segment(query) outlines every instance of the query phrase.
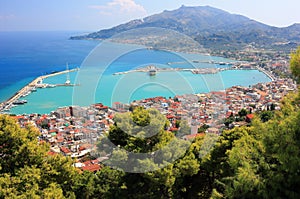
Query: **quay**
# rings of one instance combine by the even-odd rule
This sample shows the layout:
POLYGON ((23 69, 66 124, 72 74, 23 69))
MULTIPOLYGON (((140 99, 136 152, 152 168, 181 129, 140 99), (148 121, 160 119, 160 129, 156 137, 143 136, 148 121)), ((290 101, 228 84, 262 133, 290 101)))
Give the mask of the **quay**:
MULTIPOLYGON (((205 63, 210 64, 225 65, 233 65, 237 63, 241 63, 237 61, 231 62, 222 62, 210 60, 209 61, 207 60, 193 60, 190 62, 195 63, 205 63)), ((180 61, 182 62, 169 62, 166 64, 170 65, 181 64, 185 64, 189 62, 180 61)))
POLYGON ((13 104, 15 102, 20 98, 24 96, 26 96, 27 93, 32 91, 36 89, 37 88, 42 88, 60 86, 79 86, 76 84, 66 84, 68 83, 63 84, 51 85, 42 84, 41 82, 45 79, 55 76, 65 74, 72 72, 78 71, 79 69, 80 68, 76 68, 74 69, 66 70, 53 73, 41 76, 40 76, 36 78, 21 89, 15 93, 12 97, 5 101, 1 103, 0 104, 0 112, 3 111, 8 110, 13 104), (38 86, 41 85, 43 86, 38 86))
POLYGON ((260 71, 261 72, 262 72, 272 80, 270 81, 275 81, 276 79, 276 77, 268 71, 267 71, 264 69, 258 66, 256 66, 256 69, 260 71))
POLYGON ((231 70, 258 70, 261 72, 262 72, 272 80, 270 81, 275 81, 276 79, 276 77, 268 71, 258 66, 247 67, 245 68, 238 65, 235 65, 224 68, 159 68, 155 66, 152 65, 141 68, 139 68, 127 71, 119 72, 114 73, 113 75, 122 75, 130 73, 138 72, 142 72, 149 73, 150 76, 154 76, 157 72, 168 72, 185 71, 189 71, 193 73, 194 74, 215 74, 222 71, 231 70))
POLYGON ((135 69, 127 71, 114 73, 113 75, 121 75, 136 72, 142 72, 154 74, 154 70, 155 72, 168 72, 185 71, 189 71, 193 73, 194 74, 214 74, 220 71, 225 70, 225 68, 160 68, 153 66, 146 66, 146 67, 135 69))

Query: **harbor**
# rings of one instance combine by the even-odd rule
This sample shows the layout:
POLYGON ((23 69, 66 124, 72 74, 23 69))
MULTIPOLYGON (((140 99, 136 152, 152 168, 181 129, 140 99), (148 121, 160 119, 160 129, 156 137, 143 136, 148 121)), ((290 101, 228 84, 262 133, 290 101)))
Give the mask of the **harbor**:
POLYGON ((46 88, 52 88, 60 86, 80 86, 77 84, 71 84, 70 80, 69 79, 69 73, 71 72, 75 72, 79 70, 79 68, 71 69, 66 68, 66 70, 53 73, 37 77, 32 81, 26 85, 17 92, 10 98, 4 102, 0 103, 0 112, 7 112, 13 107, 18 105, 22 105, 28 102, 25 100, 20 100, 20 98, 27 96, 31 93, 37 91, 37 89, 46 88), (61 74, 65 74, 67 75, 67 79, 65 83, 59 84, 47 84, 43 83, 43 80, 54 76, 63 75, 61 74))

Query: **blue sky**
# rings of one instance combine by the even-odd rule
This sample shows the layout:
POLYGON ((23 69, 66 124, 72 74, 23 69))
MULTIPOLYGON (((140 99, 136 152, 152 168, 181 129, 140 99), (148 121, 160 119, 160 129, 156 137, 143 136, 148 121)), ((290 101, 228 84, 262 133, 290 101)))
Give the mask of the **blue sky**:
POLYGON ((164 10, 172 10, 178 8, 182 5, 191 6, 202 6, 207 5, 225 10, 231 13, 237 14, 241 14, 250 18, 273 26, 282 27, 288 26, 294 23, 300 23, 300 11, 299 13, 300 4, 300 0, 0 0, 0 31, 15 31, 38 30, 77 30, 92 31, 111 27, 128 21, 137 18, 142 18, 149 15, 162 12, 164 10))

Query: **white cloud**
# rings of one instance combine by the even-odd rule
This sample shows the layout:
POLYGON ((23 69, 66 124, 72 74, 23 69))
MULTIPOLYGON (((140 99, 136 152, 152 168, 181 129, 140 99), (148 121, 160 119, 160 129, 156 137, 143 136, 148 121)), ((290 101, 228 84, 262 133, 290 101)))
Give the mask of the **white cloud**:
POLYGON ((112 15, 110 16, 119 15, 123 15, 131 17, 144 17, 147 13, 147 12, 143 6, 138 4, 133 0, 114 0, 110 2, 109 2, 105 5, 93 5, 88 7, 90 8, 99 10, 100 14, 107 15, 112 15))

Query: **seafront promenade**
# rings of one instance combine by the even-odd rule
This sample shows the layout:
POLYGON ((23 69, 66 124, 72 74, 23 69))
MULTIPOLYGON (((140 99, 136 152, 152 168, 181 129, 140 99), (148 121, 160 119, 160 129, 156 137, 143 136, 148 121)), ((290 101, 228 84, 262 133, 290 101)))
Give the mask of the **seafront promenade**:
MULTIPOLYGON (((66 70, 53 73, 41 76, 40 76, 36 78, 14 94, 12 97, 5 101, 1 103, 0 104, 0 112, 3 111, 8 110, 13 104, 15 102, 20 98, 30 92, 34 89, 37 88, 38 85, 41 85, 43 80, 48 78, 51 77, 64 74, 71 72, 74 72, 79 70, 79 68, 75 68, 75 69, 66 70)), ((63 85, 65 84, 61 84, 59 85, 63 85)))

